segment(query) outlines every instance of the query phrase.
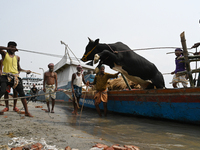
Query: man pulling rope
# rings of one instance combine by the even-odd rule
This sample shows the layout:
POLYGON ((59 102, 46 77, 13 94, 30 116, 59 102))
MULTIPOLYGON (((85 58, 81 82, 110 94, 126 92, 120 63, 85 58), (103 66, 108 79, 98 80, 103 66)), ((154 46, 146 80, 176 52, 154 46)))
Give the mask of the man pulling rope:
MULTIPOLYGON (((21 79, 18 75, 20 71, 24 71, 28 74, 32 73, 31 72, 30 70, 25 70, 20 67, 20 57, 16 55, 15 54, 16 51, 18 51, 16 47, 17 47, 17 44, 15 42, 11 41, 10 40, 7 47, 0 46, 0 53, 2 57, 3 63, 3 70, 4 74, 2 74, 1 79, 1 83, 0 98, 6 93, 6 89, 9 84, 12 87, 18 92, 20 97, 24 97, 25 95, 24 91, 23 90, 22 80, 21 79), (7 50, 7 52, 3 51, 6 50, 7 50), (14 75, 16 76, 13 76, 14 75)), ((25 110, 25 116, 32 117, 34 117, 28 112, 27 102, 25 98, 22 98, 21 100, 24 108, 25 110)))

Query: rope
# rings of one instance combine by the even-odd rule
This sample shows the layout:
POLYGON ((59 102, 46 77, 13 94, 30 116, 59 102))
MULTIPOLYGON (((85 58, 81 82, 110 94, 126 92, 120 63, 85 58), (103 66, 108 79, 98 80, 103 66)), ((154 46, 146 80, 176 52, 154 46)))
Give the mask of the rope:
POLYGON ((67 46, 68 48, 74 56, 79 63, 80 63, 79 59, 77 58, 73 52, 69 47, 67 44, 67 46))
POLYGON ((112 51, 114 53, 118 53, 120 51, 115 51, 107 44, 106 44, 112 51))
MULTIPOLYGON (((182 48, 180 47, 154 47, 150 48, 146 48, 136 49, 132 49, 132 51, 146 50, 157 49, 171 49, 182 48)), ((190 50, 191 49, 193 48, 186 48, 190 50)))
POLYGON ((32 97, 44 95, 51 94, 59 92, 63 92, 66 90, 61 90, 57 91, 48 93, 39 94, 30 96, 26 96, 14 98, 6 99, 1 99, 0 101, 7 101, 19 99, 27 98, 31 98, 32 97))
MULTIPOLYGON (((41 95, 45 95, 49 94, 49 95, 53 93, 60 92, 64 92, 65 90, 60 91, 62 90, 59 91, 52 92, 41 94, 40 94, 29 96, 20 97, 7 99, 3 99, 3 100, 1 98, 0 103, 2 101, 8 101, 12 100, 25 98, 29 98, 27 102, 27 106, 28 104, 31 99, 31 97, 40 96, 41 95)), ((54 119, 54 117, 51 117, 48 111, 48 116, 52 119, 54 119)), ((20 110, 19 108, 20 111, 24 109, 23 106, 20 110)), ((21 113, 19 113, 20 118, 21 117, 21 113)), ((50 99, 49 101, 51 101, 50 99)))
MULTIPOLYGON (((180 47, 155 47, 147 48, 133 49, 121 51, 115 51, 107 44, 106 44, 110 49, 113 53, 123 52, 134 51, 146 50, 161 49, 171 49, 182 48, 180 47)), ((85 60, 87 60, 87 56, 96 48, 96 46, 86 54, 84 55, 82 59, 85 60)), ((186 48, 190 50, 191 49, 193 48, 186 48)))
MULTIPOLYGON (((145 48, 135 49, 120 51, 115 51, 108 45, 110 44, 106 44, 113 53, 123 52, 134 51, 146 50, 159 49, 171 49, 182 48, 180 47, 157 47, 145 48)), ((189 49, 193 49, 191 48, 186 48, 189 49)))
MULTIPOLYGON (((154 47, 150 48, 146 48, 136 49, 121 51, 115 51, 117 54, 117 52, 121 52, 134 51, 146 50, 159 49, 172 49, 181 48, 179 47, 154 47)), ((190 50, 192 48, 186 48, 190 50)))
POLYGON ((32 53, 45 55, 50 56, 58 57, 62 58, 63 56, 62 55, 52 54, 39 52, 27 50, 19 49, 18 50, 26 52, 31 52, 32 53))
MULTIPOLYGON (((134 49, 123 51, 117 51, 120 52, 135 51, 146 50, 161 49, 170 49, 181 48, 179 47, 149 47, 151 48, 146 48, 134 49)), ((20 49, 17 50, 21 51, 28 52, 32 53, 45 55, 50 56, 62 58, 63 56, 62 55, 52 54, 40 52, 28 50, 20 49)), ((70 46, 67 46, 72 53, 75 57, 76 58, 72 57, 71 58, 71 59, 75 59, 78 60, 80 64, 80 61, 79 60, 82 58, 77 58, 69 47, 70 46)), ((186 48, 190 50, 193 48, 186 48)))

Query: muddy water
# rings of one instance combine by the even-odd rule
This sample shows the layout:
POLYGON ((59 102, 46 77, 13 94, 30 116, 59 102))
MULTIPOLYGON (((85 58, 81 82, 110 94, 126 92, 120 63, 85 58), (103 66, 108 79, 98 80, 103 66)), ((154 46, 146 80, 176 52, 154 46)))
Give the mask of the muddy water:
POLYGON ((142 118, 131 116, 116 114, 109 112, 107 117, 99 118, 95 109, 84 108, 81 116, 75 116, 71 115, 72 110, 72 106, 73 105, 69 104, 61 107, 66 110, 66 112, 68 115, 66 123, 74 128, 79 129, 90 134, 97 136, 103 139, 111 142, 114 144, 121 144, 119 145, 131 144, 137 146, 142 150, 146 150, 150 149, 155 150, 184 150, 188 149, 192 150, 196 150, 200 149, 200 126, 196 125, 186 124, 178 122, 173 122, 161 120, 157 120, 146 118, 142 118))

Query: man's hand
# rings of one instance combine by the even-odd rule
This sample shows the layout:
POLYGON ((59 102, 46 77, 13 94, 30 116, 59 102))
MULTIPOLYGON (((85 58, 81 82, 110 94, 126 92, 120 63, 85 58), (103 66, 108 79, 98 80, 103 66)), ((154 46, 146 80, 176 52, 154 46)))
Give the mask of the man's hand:
POLYGON ((43 88, 43 91, 46 92, 46 90, 47 89, 43 88))
POLYGON ((56 87, 54 91, 57 91, 57 87, 56 87))
POLYGON ((88 80, 86 83, 86 86, 89 86, 90 82, 88 80))
POLYGON ((75 92, 73 88, 72 91, 73 94, 75 92))

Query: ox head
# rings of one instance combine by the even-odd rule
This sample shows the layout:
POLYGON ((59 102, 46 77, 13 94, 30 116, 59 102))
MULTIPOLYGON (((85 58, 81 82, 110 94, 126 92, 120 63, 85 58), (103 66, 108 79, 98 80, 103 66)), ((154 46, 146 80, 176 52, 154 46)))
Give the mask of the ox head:
POLYGON ((80 59, 84 62, 85 62, 89 60, 93 60, 94 59, 94 55, 97 53, 97 49, 96 48, 99 43, 99 39, 97 39, 94 41, 89 38, 88 37, 89 41, 89 42, 87 46, 86 47, 86 48, 85 52, 82 58, 80 59))

